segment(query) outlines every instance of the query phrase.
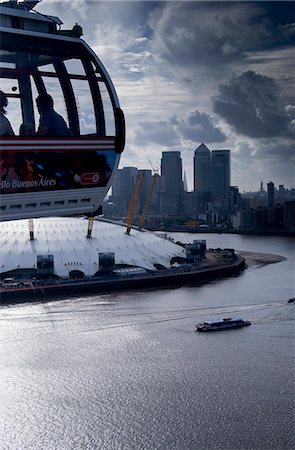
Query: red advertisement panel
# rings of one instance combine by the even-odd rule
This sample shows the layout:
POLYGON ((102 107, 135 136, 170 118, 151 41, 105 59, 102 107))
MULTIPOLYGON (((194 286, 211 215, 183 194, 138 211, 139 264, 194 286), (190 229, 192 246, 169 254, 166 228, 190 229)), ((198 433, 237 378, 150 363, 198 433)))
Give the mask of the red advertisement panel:
POLYGON ((28 142, 19 142, 13 145, 5 145, 2 140, 1 144, 0 165, 0 172, 1 194, 35 192, 53 190, 76 189, 98 187, 106 187, 110 178, 116 162, 117 155, 114 149, 110 148, 100 141, 88 143, 73 141, 54 144, 48 142, 39 144, 35 141, 33 146, 28 144, 28 142))

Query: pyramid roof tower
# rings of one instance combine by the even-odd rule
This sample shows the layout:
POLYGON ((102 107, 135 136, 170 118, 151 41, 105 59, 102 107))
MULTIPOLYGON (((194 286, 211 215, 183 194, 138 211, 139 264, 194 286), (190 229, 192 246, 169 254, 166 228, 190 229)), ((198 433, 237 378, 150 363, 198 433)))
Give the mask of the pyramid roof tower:
POLYGON ((202 144, 198 147, 197 148, 195 151, 195 152, 202 153, 200 152, 205 153, 211 152, 210 151, 207 146, 204 143, 200 143, 202 144))

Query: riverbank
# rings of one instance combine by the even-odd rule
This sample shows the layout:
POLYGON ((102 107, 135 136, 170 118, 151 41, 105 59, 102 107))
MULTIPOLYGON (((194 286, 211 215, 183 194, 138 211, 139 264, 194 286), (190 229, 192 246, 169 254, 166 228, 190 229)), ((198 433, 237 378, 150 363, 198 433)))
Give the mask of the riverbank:
POLYGON ((262 266, 264 265, 276 263, 286 260, 287 258, 283 256, 273 254, 261 253, 252 252, 246 251, 241 251, 237 250, 238 254, 245 259, 245 262, 247 266, 253 266, 257 265, 262 266))
POLYGON ((263 229, 251 230, 243 229, 239 230, 231 228, 225 228, 207 227, 201 228, 199 227, 195 228, 191 228, 186 226, 178 225, 180 226, 175 225, 170 227, 161 229, 158 227, 154 228, 150 227, 147 229, 150 231, 165 233, 171 233, 175 232, 199 234, 231 234, 236 235, 259 236, 271 236, 294 237, 295 235, 295 231, 285 230, 263 229))
POLYGON ((85 294, 93 293, 98 294, 115 291, 119 291, 148 288, 156 288, 172 286, 181 286, 187 284, 198 282, 202 280, 217 278, 225 276, 230 276, 242 270, 245 266, 245 260, 242 256, 236 255, 230 258, 217 259, 215 252, 206 252, 206 259, 202 260, 199 264, 187 264, 179 267, 141 274, 135 275, 130 273, 123 276, 118 276, 111 274, 93 278, 86 278, 78 280, 60 279, 54 282, 50 280, 41 284, 37 284, 29 286, 7 287, 0 290, 1 303, 13 301, 38 300, 50 296, 85 294))
POLYGON ((8 288, 0 288, 0 295, 1 303, 16 301, 40 300, 49 296, 72 295, 78 294, 101 293, 147 288, 158 288, 176 285, 180 286, 186 284, 194 283, 203 280, 216 278, 224 276, 229 276, 240 271, 245 267, 260 266, 277 263, 288 259, 281 255, 236 250, 237 258, 235 259, 222 260, 218 259, 219 252, 215 251, 207 251, 205 259, 198 265, 186 266, 182 268, 178 268, 163 270, 146 274, 117 277, 111 275, 107 275, 95 278, 89 278, 81 280, 59 280, 53 284, 48 282, 45 284, 26 287, 8 288))

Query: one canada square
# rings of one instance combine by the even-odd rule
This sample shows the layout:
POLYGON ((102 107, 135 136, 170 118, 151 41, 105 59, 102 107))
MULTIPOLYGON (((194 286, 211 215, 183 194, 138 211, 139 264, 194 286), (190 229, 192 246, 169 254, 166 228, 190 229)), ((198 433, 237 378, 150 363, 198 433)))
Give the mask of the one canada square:
POLYGON ((231 177, 230 176, 230 150, 216 150, 210 151, 203 142, 195 151, 194 156, 194 190, 197 195, 199 207, 198 210, 208 210, 208 205, 211 205, 212 210, 217 211, 223 215, 227 215, 229 210, 230 192, 231 177))

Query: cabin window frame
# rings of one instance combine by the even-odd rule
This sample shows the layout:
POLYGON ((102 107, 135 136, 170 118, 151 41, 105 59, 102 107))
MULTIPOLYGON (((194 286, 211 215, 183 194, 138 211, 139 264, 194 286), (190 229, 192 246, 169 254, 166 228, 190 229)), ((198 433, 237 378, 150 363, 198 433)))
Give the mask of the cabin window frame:
POLYGON ((0 60, 0 78, 13 78, 18 80, 19 94, 5 92, 8 97, 19 97, 21 102, 22 123, 26 126, 20 135, 33 136, 38 126, 38 118, 35 118, 33 92, 31 81, 32 76, 39 95, 47 92, 44 77, 52 77, 59 81, 68 117, 68 124, 74 135, 78 137, 113 137, 116 133, 116 116, 117 108, 107 79, 99 66, 98 62, 83 44, 83 41, 79 42, 65 41, 63 46, 61 40, 34 36, 1 32, 1 48, 2 54, 0 60), (80 121, 76 95, 72 83, 74 79, 87 81, 92 104, 95 117, 95 132, 89 134, 81 133, 80 121), (105 86, 112 109, 109 119, 113 126, 113 134, 107 136, 106 123, 106 113, 100 88, 100 82, 105 86), (76 59, 81 62, 86 75, 71 72, 64 62, 69 62, 76 59), (41 68, 52 63, 55 72, 49 72, 41 68), (7 61, 7 67, 2 66, 7 61), (15 68, 11 67, 14 62, 15 68))

